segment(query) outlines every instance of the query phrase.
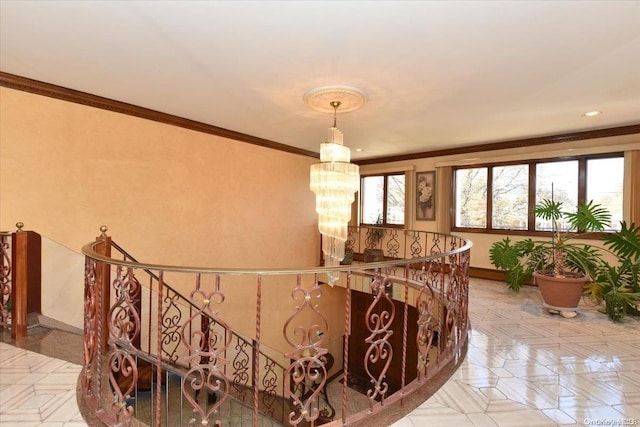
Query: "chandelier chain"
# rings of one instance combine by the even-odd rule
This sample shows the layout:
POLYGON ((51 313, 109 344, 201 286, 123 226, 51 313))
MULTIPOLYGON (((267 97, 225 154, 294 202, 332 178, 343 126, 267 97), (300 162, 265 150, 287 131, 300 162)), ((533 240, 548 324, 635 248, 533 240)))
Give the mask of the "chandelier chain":
POLYGON ((341 102, 339 101, 331 101, 330 104, 333 107, 334 111, 334 120, 333 127, 336 128, 337 128, 337 110, 341 104, 341 102))

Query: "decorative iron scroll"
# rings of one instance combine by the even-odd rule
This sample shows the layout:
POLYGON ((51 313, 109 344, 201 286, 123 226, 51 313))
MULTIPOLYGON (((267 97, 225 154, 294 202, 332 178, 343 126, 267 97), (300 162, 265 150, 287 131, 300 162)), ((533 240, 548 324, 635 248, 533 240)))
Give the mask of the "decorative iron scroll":
POLYGON ((12 271, 11 248, 10 244, 11 238, 11 234, 0 234, 0 327, 4 327, 8 326, 8 320, 10 316, 11 294, 11 288, 12 284, 11 279, 12 271))
MULTIPOLYGON (((196 425, 195 414, 200 417, 199 425, 208 426, 210 420, 227 398, 229 394, 229 381, 224 373, 224 366, 228 363, 224 356, 231 343, 232 331, 212 307, 213 303, 222 304, 225 298, 220 289, 220 276, 216 274, 214 288, 211 292, 206 292, 201 286, 201 274, 196 274, 196 287, 190 294, 190 300, 198 310, 186 321, 182 328, 182 339, 189 351, 188 364, 191 367, 185 375, 182 384, 182 395, 193 408, 194 416, 190 421, 189 425, 196 425), (207 316, 212 320, 207 331, 194 330, 189 337, 188 326, 197 319, 207 316), (207 395, 216 395, 216 402, 211 405, 201 405, 194 397, 204 389, 207 395)), ((221 420, 215 420, 215 425, 221 426, 221 420)))
POLYGON ((418 328, 416 341, 418 353, 418 366, 417 373, 420 380, 427 378, 431 366, 437 364, 437 360, 438 354, 432 355, 431 351, 433 347, 438 345, 437 334, 437 329, 439 325, 436 309, 440 306, 440 302, 431 286, 426 272, 423 268, 421 280, 423 284, 416 298, 416 305, 418 317, 418 328))
POLYGON ((232 363, 233 371, 233 380, 232 384, 235 391, 234 395, 243 401, 245 401, 249 387, 249 382, 250 378, 249 371, 251 359, 250 353, 252 349, 248 342, 242 339, 238 336, 236 339, 236 344, 235 346, 236 354, 233 359, 232 363))
POLYGON ((262 402, 266 409, 265 413, 270 416, 274 417, 275 408, 274 404, 276 403, 278 385, 279 383, 276 369, 278 366, 273 359, 265 358, 264 373, 262 380, 262 387, 263 391, 262 398, 262 402))
POLYGON ((83 353, 83 358, 84 368, 82 378, 83 388, 89 397, 93 396, 93 390, 91 386, 94 372, 93 365, 94 357, 98 348, 96 316, 97 315, 96 298, 96 261, 89 258, 85 258, 84 306, 84 316, 83 320, 84 328, 83 353))
POLYGON ((386 244, 387 253, 386 255, 390 257, 397 258, 401 255, 400 252, 400 248, 401 246, 398 240, 398 229, 393 228, 393 229, 388 230, 390 237, 386 244))
POLYGON ((180 295, 168 288, 167 293, 163 300, 164 309, 162 317, 162 338, 161 347, 162 355, 175 364, 178 359, 177 349, 180 345, 182 336, 181 331, 183 313, 178 304, 180 300, 180 295))
POLYGON ((322 347, 329 326, 326 317, 320 312, 319 307, 314 301, 320 298, 322 294, 317 275, 315 275, 314 283, 310 290, 303 289, 300 275, 298 275, 296 287, 292 290, 291 295, 293 300, 300 303, 293 314, 285 323, 283 330, 284 338, 293 350, 285 355, 292 361, 287 371, 287 375, 291 380, 287 394, 293 403, 293 410, 289 415, 289 421, 294 427, 304 421, 313 423, 320 416, 320 404, 319 399, 321 391, 326 386, 327 374, 324 356, 328 353, 327 349, 322 347), (303 312, 311 311, 317 322, 306 320, 307 327, 302 324, 297 325, 293 323, 298 319, 302 320, 303 312))
MULTIPOLYGON (((399 258, 403 255, 399 252, 401 247, 399 240, 398 229, 394 228, 388 230, 389 238, 386 243, 386 250, 385 257, 399 258)), ((392 266, 388 268, 388 273, 392 275, 398 275, 398 270, 402 270, 405 266, 392 266)))
POLYGON ((120 265, 116 270, 116 277, 113 282, 112 288, 115 294, 115 301, 108 313, 109 345, 111 349, 107 358, 110 369, 108 376, 114 398, 114 402, 112 406, 115 415, 118 420, 128 420, 134 413, 133 407, 128 404, 138 382, 138 368, 135 360, 131 353, 139 346, 140 324, 140 314, 136 308, 140 298, 141 288, 140 284, 135 277, 133 268, 128 268, 124 275, 123 269, 120 265))
POLYGON ((440 239, 441 239, 440 235, 436 233, 432 233, 432 237, 431 246, 430 250, 429 255, 440 255, 442 252, 441 246, 440 248, 441 243, 440 239))
POLYGON ((111 408, 118 422, 125 422, 127 426, 134 413, 134 409, 128 402, 134 392, 138 377, 138 370, 134 357, 125 350, 113 346, 111 351, 108 355, 108 361, 110 368, 109 376, 108 376, 114 398, 111 408))
POLYGON ((410 246, 411 258, 418 258, 424 256, 423 252, 424 248, 421 239, 421 233, 418 231, 411 231, 410 234, 411 243, 410 246))
MULTIPOLYGON (((449 279, 446 295, 448 315, 447 320, 447 327, 450 332, 448 346, 458 346, 463 340, 462 334, 466 332, 467 326, 468 283, 469 253, 453 253, 448 257, 450 266, 449 279)), ((457 239, 451 239, 451 252, 457 248, 458 244, 457 239)))
POLYGON ((365 369, 374 388, 366 390, 369 401, 369 406, 372 407, 376 401, 380 401, 384 406, 384 399, 389 389, 389 384, 385 379, 393 358, 393 348, 388 340, 394 332, 390 329, 395 316, 395 306, 385 290, 392 285, 388 275, 382 276, 377 268, 370 286, 375 297, 365 315, 366 328, 372 333, 364 340, 369 346, 365 354, 365 369))
POLYGON ((469 324, 468 314, 469 294, 469 278, 470 256, 470 251, 459 253, 460 264, 458 271, 457 280, 460 284, 460 296, 458 301, 459 317, 460 317, 461 333, 465 332, 469 324))

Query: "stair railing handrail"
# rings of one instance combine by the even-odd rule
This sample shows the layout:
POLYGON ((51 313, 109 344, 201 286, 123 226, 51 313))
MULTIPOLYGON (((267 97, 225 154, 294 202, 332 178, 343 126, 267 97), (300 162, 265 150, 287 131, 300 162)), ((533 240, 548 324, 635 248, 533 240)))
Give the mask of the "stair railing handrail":
MULTIPOLYGON (((253 276, 256 287, 256 332, 254 352, 262 346, 260 313, 263 276, 296 276, 291 298, 297 305, 283 327, 283 336, 292 349, 284 352, 284 356, 292 361, 286 373, 291 373, 291 379, 314 380, 319 371, 324 371, 320 388, 324 385, 328 374, 321 359, 327 352, 326 343, 319 333, 328 328, 325 317, 319 312, 320 324, 307 322, 300 312, 322 294, 322 274, 332 272, 345 273, 346 297, 343 352, 347 350, 350 325, 350 280, 361 271, 368 275, 374 272, 370 280, 371 292, 376 299, 366 312, 365 321, 372 335, 363 342, 369 343, 369 352, 377 349, 377 345, 390 346, 384 335, 391 325, 370 328, 368 322, 371 309, 380 301, 390 302, 390 296, 385 294, 390 284, 396 283, 404 293, 404 330, 400 311, 395 315, 401 321, 400 329, 395 329, 396 336, 404 338, 398 348, 402 350, 392 361, 399 366, 402 361, 400 384, 401 393, 386 395, 385 366, 379 377, 370 376, 372 384, 368 391, 369 409, 350 416, 346 409, 347 355, 342 370, 343 380, 342 419, 330 425, 342 425, 380 414, 386 405, 404 401, 404 397, 420 388, 443 369, 459 364, 466 350, 469 329, 468 306, 469 252, 473 243, 456 235, 411 230, 394 230, 385 242, 389 253, 385 260, 363 264, 300 268, 219 268, 155 264, 113 259, 103 239, 86 245, 81 249, 86 258, 85 281, 85 338, 89 330, 89 354, 85 349, 85 365, 80 379, 83 389, 89 391, 90 407, 99 410, 102 395, 116 393, 114 404, 120 409, 108 414, 118 424, 132 415, 126 407, 127 389, 110 388, 101 379, 112 381, 113 373, 128 373, 131 353, 113 346, 121 340, 125 347, 135 332, 131 327, 139 328, 140 320, 130 321, 132 301, 128 294, 136 271, 143 270, 158 278, 158 305, 157 314, 161 312, 165 272, 187 273, 194 277, 192 296, 200 296, 198 316, 215 298, 222 297, 215 303, 220 304, 225 300, 220 285, 224 276, 253 276), (407 313, 409 290, 414 300, 420 302, 418 328, 419 373, 416 381, 414 374, 405 381, 405 354, 407 350, 407 313), (101 297, 104 288, 113 285, 118 299, 113 304, 101 297), (295 330, 314 340, 298 343, 288 334, 295 330), (109 333, 111 350, 103 354, 100 348, 106 337, 109 333), (200 276, 211 278, 205 291, 200 289, 200 276), (399 240, 404 240, 404 252, 391 249, 399 240), (117 278, 111 283, 108 274, 110 267, 115 267, 117 278), (314 281, 302 288, 302 278, 311 275, 314 281), (106 377, 103 367, 110 367, 113 371, 106 377), (383 404, 375 404, 376 397, 383 399, 383 404), (397 239, 400 233, 404 233, 404 239, 397 239), (147 270, 157 270, 158 276, 147 270), (292 320, 304 322, 297 325, 292 320)), ((227 362, 219 357, 230 346, 230 336, 217 343, 214 350, 203 351, 189 343, 188 359, 205 354, 207 361, 196 361, 187 374, 203 377, 208 372, 220 373, 227 362)), ((318 416, 317 407, 309 406, 318 398, 300 399, 289 389, 287 393, 297 411, 289 413, 289 422, 296 426, 304 420, 313 422, 318 416)), ((183 385, 183 393, 205 425, 218 406, 211 408, 195 405, 183 385)), ((253 426, 257 425, 258 408, 257 397, 258 383, 254 379, 253 426)), ((233 328, 212 308, 214 323, 221 322, 222 329, 232 332, 233 328)), ((388 319, 385 311, 371 314, 376 319, 388 319)), ((364 361, 367 371, 377 362, 366 357, 364 361)), ((210 390, 217 391, 217 385, 206 381, 210 390)), ((159 416, 162 407, 158 399, 155 407, 159 416)), ((202 382, 190 384, 196 392, 202 382)), ((255 365, 253 378, 257 380, 258 371, 255 365)), ((163 363, 159 354, 155 363, 163 363)), ((415 353, 415 341, 410 350, 415 353)), ((158 344, 161 336, 158 327, 158 344)), ((362 233, 357 238, 362 242, 362 233)), ((156 396, 160 399, 159 387, 156 396)))
MULTIPOLYGON (((134 267, 143 270, 147 269, 189 273, 198 273, 228 275, 259 275, 263 276, 276 275, 319 274, 331 272, 348 272, 355 268, 351 265, 327 266, 317 267, 295 268, 217 268, 198 266, 183 266, 137 262, 132 262, 124 260, 118 260, 100 254, 95 251, 95 247, 102 243, 97 241, 86 244, 82 248, 82 253, 98 261, 125 267, 134 267)), ((441 254, 410 258, 389 260, 367 263, 367 268, 372 270, 401 265, 405 265, 429 261, 441 257, 441 254)), ((447 256, 458 254, 469 250, 473 245, 471 241, 457 235, 428 232, 432 234, 456 238, 466 242, 464 245, 445 252, 447 256)))

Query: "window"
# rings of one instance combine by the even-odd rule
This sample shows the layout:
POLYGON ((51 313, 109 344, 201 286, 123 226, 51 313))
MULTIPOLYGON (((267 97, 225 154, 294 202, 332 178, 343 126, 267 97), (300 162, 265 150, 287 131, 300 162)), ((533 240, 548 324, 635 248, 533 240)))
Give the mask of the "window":
POLYGON ((456 227, 481 228, 486 228, 487 224, 487 178, 488 168, 484 167, 480 168, 460 169, 456 171, 456 194, 457 198, 456 203, 456 219, 455 223, 456 227))
POLYGON ((582 156, 570 158, 537 160, 525 162, 497 164, 458 168, 454 169, 455 191, 455 208, 454 229, 486 231, 511 230, 520 230, 524 232, 551 230, 551 224, 533 216, 532 209, 536 202, 546 198, 562 202, 564 210, 573 212, 580 201, 591 200, 606 207, 613 215, 609 230, 619 229, 622 218, 622 192, 624 169, 624 157, 619 153, 604 156, 582 156))
POLYGON ((610 227, 613 230, 620 230, 620 223, 623 219, 623 196, 624 162, 622 157, 614 158, 588 159, 586 163, 587 178, 586 189, 586 200, 592 200, 597 203, 608 209, 612 216, 610 227))
POLYGON ((404 226, 405 218, 405 173, 390 174, 365 176, 361 178, 361 222, 364 224, 380 224, 384 226, 404 226))
POLYGON ((493 168, 492 181, 492 222, 493 228, 500 229, 509 229, 526 230, 528 227, 528 212, 527 208, 529 177, 529 165, 510 165, 508 166, 497 166, 493 168))
MULTIPOLYGON (((552 199, 557 202, 562 202, 564 211, 570 211, 575 212, 578 204, 578 160, 571 161, 561 161, 549 163, 538 163, 536 169, 536 200, 539 201, 543 199, 552 199)), ((553 227, 550 220, 544 220, 540 218, 536 218, 535 229, 539 231, 551 231, 553 227)), ((559 225, 560 229, 570 228, 568 224, 564 224, 560 221, 559 225)))

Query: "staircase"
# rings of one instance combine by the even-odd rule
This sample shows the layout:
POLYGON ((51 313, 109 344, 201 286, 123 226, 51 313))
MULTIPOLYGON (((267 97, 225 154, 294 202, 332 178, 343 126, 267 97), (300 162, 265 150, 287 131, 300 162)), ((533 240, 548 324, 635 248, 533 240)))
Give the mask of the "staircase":
MULTIPOLYGON (((166 370, 162 374, 162 382, 160 399, 165 409, 161 425, 166 426, 179 426, 200 425, 200 418, 183 394, 182 389, 183 373, 166 370)), ((210 425, 214 425, 215 421, 220 421, 222 425, 230 427, 242 427, 253 424, 253 408, 230 394, 227 399, 218 407, 214 415, 209 418, 210 425)), ((135 416, 138 421, 151 426, 155 425, 154 402, 157 398, 156 382, 152 382, 152 387, 138 387, 133 395, 127 402, 134 410, 135 416)), ((203 393, 193 396, 197 403, 207 413, 218 401, 218 395, 213 393, 203 393)), ((285 425, 260 413, 258 425, 262 427, 273 427, 285 425)), ((140 369, 140 378, 147 376, 145 370, 151 371, 151 365, 146 364, 146 368, 140 369)))

